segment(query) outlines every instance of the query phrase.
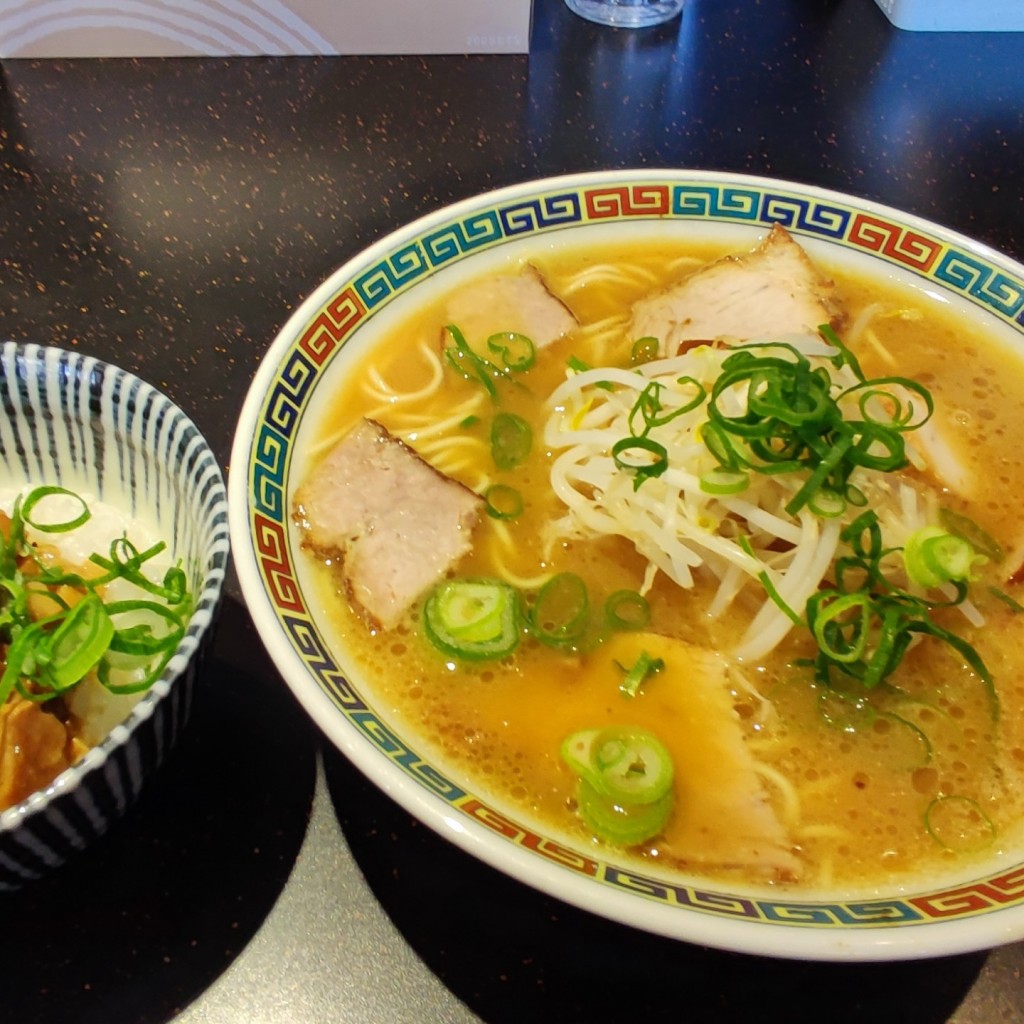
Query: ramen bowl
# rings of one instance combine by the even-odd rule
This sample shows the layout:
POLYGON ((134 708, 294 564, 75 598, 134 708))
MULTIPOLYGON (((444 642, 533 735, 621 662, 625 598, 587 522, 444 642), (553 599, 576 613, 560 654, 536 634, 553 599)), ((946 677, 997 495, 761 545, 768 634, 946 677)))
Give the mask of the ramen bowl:
POLYGON ((527 885, 619 922, 675 939, 762 955, 823 960, 884 960, 936 956, 993 946, 1024 937, 1024 849, 1007 845, 943 873, 904 873, 864 891, 840 882, 807 888, 726 881, 666 870, 547 826, 495 794, 490 786, 408 730, 381 694, 382 678, 397 670, 380 657, 368 668, 325 612, 321 590, 314 584, 293 512, 295 497, 335 399, 367 353, 412 312, 465 281, 562 249, 596 246, 611 251, 674 234, 719 241, 726 251, 750 249, 776 224, 782 224, 813 258, 926 293, 983 328, 1018 357, 1024 348, 1024 272, 1016 263, 953 232, 874 203, 798 184, 722 173, 644 170, 586 174, 532 182, 473 198, 429 215, 380 241, 331 275, 299 308, 268 350, 243 407, 234 446, 229 494, 232 543, 242 589, 257 628, 282 676, 329 740, 404 808, 458 846, 527 885))
POLYGON ((217 460, 191 419, 162 393, 129 372, 89 356, 57 348, 9 342, 0 346, 0 475, 9 497, 43 486, 67 489, 92 504, 93 522, 100 516, 119 533, 104 539, 107 545, 135 523, 167 546, 160 558, 182 567, 192 599, 191 612, 180 622, 181 636, 157 678, 141 696, 119 706, 105 703, 104 691, 89 700, 90 747, 49 782, 0 813, 0 891, 16 889, 60 865, 108 831, 136 801, 146 781, 170 753, 189 718, 195 681, 219 604, 229 553, 226 492, 217 460))

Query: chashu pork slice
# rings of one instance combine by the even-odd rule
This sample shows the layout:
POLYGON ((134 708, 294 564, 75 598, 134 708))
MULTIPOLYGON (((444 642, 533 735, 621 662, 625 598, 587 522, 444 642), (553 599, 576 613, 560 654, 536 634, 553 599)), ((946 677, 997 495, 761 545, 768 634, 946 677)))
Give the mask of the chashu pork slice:
POLYGON ((753 251, 729 255, 710 264, 678 283, 634 303, 630 332, 632 338, 657 337, 662 355, 674 355, 691 343, 724 339, 735 341, 780 339, 797 335, 815 334, 822 323, 836 323, 838 314, 834 283, 825 277, 784 227, 776 223, 767 237, 753 251))
POLYGON ((293 517, 304 532, 303 545, 325 558, 339 559, 351 601, 372 620, 386 628, 394 626, 415 601, 471 549, 471 533, 485 502, 469 488, 437 471, 408 446, 374 420, 364 419, 332 448, 294 494, 293 517))
POLYGON ((757 761, 747 744, 733 700, 727 660, 717 652, 666 637, 649 634, 621 634, 611 642, 605 655, 615 665, 633 665, 642 652, 665 663, 633 703, 650 702, 655 732, 674 754, 676 807, 660 845, 666 853, 688 864, 739 871, 747 875, 776 880, 793 880, 802 873, 788 829, 773 806, 757 761))
POLYGON ((760 880, 794 880, 803 872, 788 825, 774 806, 757 759, 745 739, 743 725, 735 707, 728 659, 715 651, 652 632, 624 632, 613 635, 579 666, 553 682, 543 716, 536 713, 534 702, 525 700, 521 707, 502 709, 503 723, 529 759, 557 758, 562 741, 576 730, 618 723, 640 727, 655 734, 671 753, 674 765, 674 808, 663 835, 654 842, 664 856, 688 867, 731 871, 760 880), (621 692, 625 666, 633 666, 644 654, 663 663, 661 670, 647 678, 638 695, 627 699, 621 692), (607 702, 602 714, 597 699, 607 702))
POLYGON ((496 333, 512 332, 526 335, 539 351, 578 327, 578 321, 562 300, 552 293, 541 274, 533 265, 527 264, 520 272, 499 274, 477 280, 453 294, 445 309, 446 323, 457 326, 469 344, 478 352, 486 356, 486 340, 496 333))

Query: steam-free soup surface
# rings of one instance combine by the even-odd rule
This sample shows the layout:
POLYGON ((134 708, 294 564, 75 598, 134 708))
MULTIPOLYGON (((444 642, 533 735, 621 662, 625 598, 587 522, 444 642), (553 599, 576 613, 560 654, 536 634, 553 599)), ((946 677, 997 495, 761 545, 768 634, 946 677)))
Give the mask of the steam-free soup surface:
MULTIPOLYGON (((652 617, 642 632, 623 632, 592 650, 562 652, 526 637, 513 654, 499 661, 472 663, 446 657, 423 639, 419 603, 397 629, 375 629, 350 605, 336 564, 315 567, 324 604, 345 650, 373 681, 371 699, 408 736, 468 787, 540 829, 585 846, 601 846, 577 815, 577 780, 560 755, 560 744, 576 730, 622 723, 649 729, 666 745, 675 762, 675 804, 663 834, 625 853, 656 869, 746 884, 785 884, 811 889, 839 884, 850 893, 959 870, 1019 846, 1024 808, 1024 617, 1013 603, 1024 596, 1012 578, 1022 532, 1017 512, 1024 471, 1014 424, 1024 393, 1022 364, 975 325, 917 291, 823 267, 835 278, 845 340, 871 375, 905 374, 931 390, 944 444, 972 471, 968 495, 910 469, 909 476, 941 506, 967 516, 1001 544, 1006 558, 978 565, 970 591, 979 626, 955 608, 936 610, 935 619, 974 648, 993 676, 999 705, 956 649, 927 638, 909 650, 895 677, 858 700, 838 699, 817 683, 806 663, 816 649, 806 630, 795 628, 765 658, 738 663, 729 657, 765 593, 750 584, 719 615, 708 615, 717 583, 700 578, 687 590, 658 573, 646 593, 652 617), (665 663, 631 698, 621 691, 622 669, 645 653, 665 663)), ((570 571, 583 577, 595 606, 616 590, 644 590, 648 564, 623 537, 552 537, 551 523, 566 515, 548 480, 555 453, 541 442, 551 393, 566 377, 570 359, 592 366, 629 366, 632 343, 626 328, 632 302, 690 273, 725 250, 688 245, 632 245, 614 252, 548 251, 531 261, 580 322, 577 330, 539 353, 535 364, 493 401, 477 382, 461 378, 440 356, 443 326, 450 320, 451 296, 439 293, 392 332, 348 376, 320 433, 325 449, 366 415, 382 423, 439 470, 481 494, 494 482, 512 485, 524 496, 523 514, 511 520, 484 519, 475 529, 473 552, 455 569, 459 576, 505 578, 530 595, 555 573, 570 571), (489 425, 498 407, 532 423, 535 443, 525 466, 497 471, 490 454, 489 425)))

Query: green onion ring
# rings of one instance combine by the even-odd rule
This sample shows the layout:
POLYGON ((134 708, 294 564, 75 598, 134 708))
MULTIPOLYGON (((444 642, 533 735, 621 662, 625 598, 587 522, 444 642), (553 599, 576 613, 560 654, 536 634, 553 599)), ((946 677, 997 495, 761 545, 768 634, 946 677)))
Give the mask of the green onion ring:
POLYGON ((40 486, 32 490, 25 498, 20 507, 21 516, 26 524, 41 532, 48 533, 62 533, 72 531, 91 519, 91 513, 85 501, 76 493, 60 486, 40 486), (80 504, 81 510, 78 515, 68 520, 50 524, 37 522, 31 516, 39 502, 50 496, 64 496, 72 498, 80 504))
POLYGON ((612 628, 623 630, 635 630, 642 629, 648 625, 651 615, 650 605, 645 597, 638 591, 623 589, 614 592, 606 599, 604 607, 605 619, 612 628))
POLYGON ((503 484, 494 484, 485 490, 483 495, 487 514, 494 519, 509 520, 517 518, 523 512, 524 504, 522 494, 513 487, 503 484))

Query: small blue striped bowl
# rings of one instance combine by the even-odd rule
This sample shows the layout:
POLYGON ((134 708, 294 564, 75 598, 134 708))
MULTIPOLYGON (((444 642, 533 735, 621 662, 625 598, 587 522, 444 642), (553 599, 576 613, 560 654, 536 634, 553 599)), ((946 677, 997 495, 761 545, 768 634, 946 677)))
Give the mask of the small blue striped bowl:
POLYGON ((15 889, 53 869, 108 830, 135 801, 147 777, 163 762, 188 720, 195 679, 220 602, 229 555, 225 483, 214 454, 192 421, 162 393, 128 372, 94 358, 56 348, 9 342, 0 345, 0 486, 13 489, 35 484, 57 484, 120 507, 126 515, 147 520, 186 570, 197 603, 186 633, 161 677, 106 738, 47 786, 0 814, 0 891, 15 889))

